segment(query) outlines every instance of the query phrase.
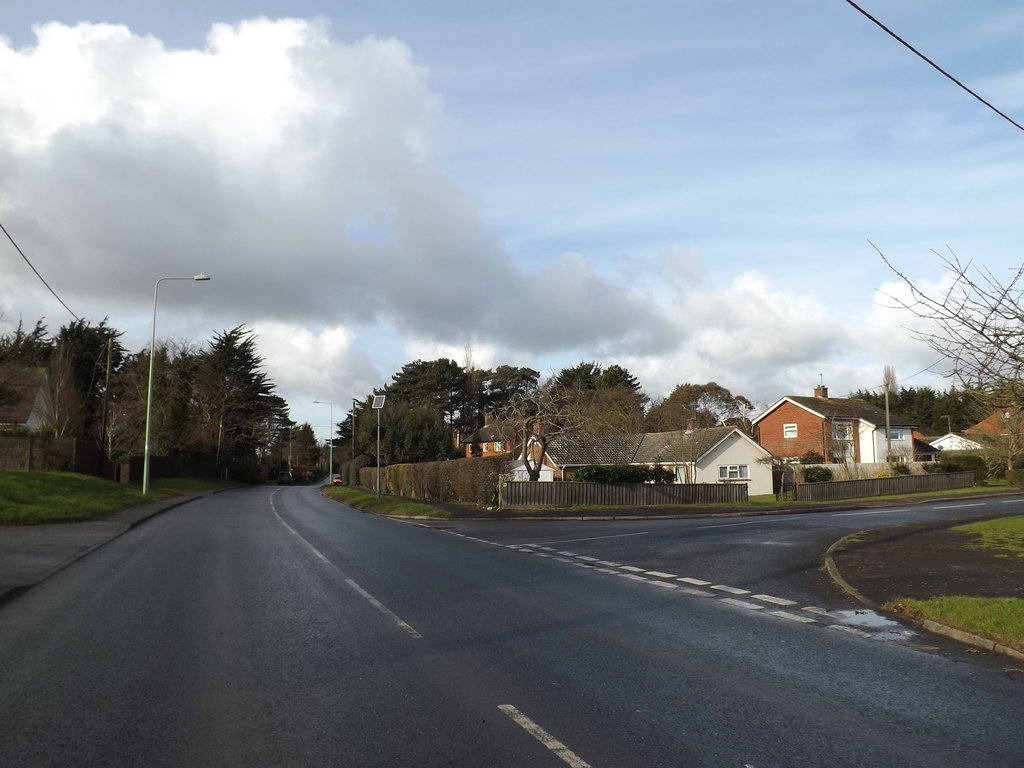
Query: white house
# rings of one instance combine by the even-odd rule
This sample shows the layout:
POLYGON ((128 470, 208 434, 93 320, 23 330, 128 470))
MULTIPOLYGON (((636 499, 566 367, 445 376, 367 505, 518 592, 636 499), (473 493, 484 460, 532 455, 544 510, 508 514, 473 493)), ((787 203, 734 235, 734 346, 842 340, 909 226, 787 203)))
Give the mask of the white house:
MULTIPOLYGON (((716 427, 706 429, 627 435, 580 435, 552 438, 547 447, 543 469, 550 469, 550 477, 543 473, 541 479, 568 480, 578 468, 590 465, 624 465, 661 466, 673 472, 678 483, 744 483, 750 496, 768 494, 773 492, 771 466, 764 460, 772 455, 750 437, 736 427, 716 427)), ((525 470, 522 466, 515 468, 521 471, 525 481, 525 470)))
POLYGON ((939 437, 928 441, 930 445, 940 450, 966 451, 977 450, 981 450, 984 446, 980 443, 963 435, 951 432, 939 437))

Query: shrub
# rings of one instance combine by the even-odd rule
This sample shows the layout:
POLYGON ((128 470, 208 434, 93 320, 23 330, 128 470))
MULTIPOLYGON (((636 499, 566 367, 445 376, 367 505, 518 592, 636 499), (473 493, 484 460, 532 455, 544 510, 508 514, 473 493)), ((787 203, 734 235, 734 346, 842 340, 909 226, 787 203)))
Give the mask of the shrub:
POLYGON ((806 483, 826 482, 833 480, 833 474, 830 468, 817 466, 808 466, 803 471, 803 481, 806 483))
POLYGON ((939 471, 947 473, 971 471, 975 472, 975 484, 980 484, 988 477, 988 467, 984 458, 978 454, 968 453, 962 453, 944 452, 939 462, 939 471))
POLYGON ((1024 486, 1024 470, 1018 469, 1013 469, 1011 470, 1006 470, 1005 474, 1005 478, 1008 484, 1020 487, 1024 486))
POLYGON ((808 452, 799 457, 799 463, 803 465, 820 464, 824 463, 824 456, 813 451, 808 451, 808 452))
POLYGON ((658 466, 652 467, 624 465, 587 465, 573 473, 571 480, 575 482, 622 483, 646 483, 650 482, 664 484, 673 483, 675 479, 674 474, 668 469, 658 466))
POLYGON ((900 463, 895 464, 891 465, 892 472, 894 476, 900 475, 905 476, 910 475, 911 471, 910 467, 906 464, 900 463))

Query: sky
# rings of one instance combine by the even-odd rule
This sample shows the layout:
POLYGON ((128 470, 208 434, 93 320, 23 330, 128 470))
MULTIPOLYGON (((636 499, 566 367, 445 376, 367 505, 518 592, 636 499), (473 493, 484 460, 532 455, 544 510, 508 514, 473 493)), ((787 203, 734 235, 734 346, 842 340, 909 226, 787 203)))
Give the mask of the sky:
MULTIPOLYGON (((311 423, 319 435, 408 362, 446 357, 483 368, 504 364, 533 367, 545 377, 584 360, 626 366, 653 399, 681 384, 714 381, 762 406, 824 383, 835 397, 881 386, 883 366, 892 365, 903 386, 951 387, 941 360, 911 333, 920 323, 886 298, 906 291, 880 251, 919 288, 939 291, 947 278, 941 255, 953 253, 1001 277, 1020 267, 1024 227, 1024 133, 966 93, 842 0, 764 2, 643 0, 628 4, 570 0, 382 0, 351 2, 292 0, 37 0, 0 6, 0 221, 61 301, 50 292, 6 239, 0 239, 0 331, 43 318, 53 333, 76 316, 114 326, 131 352, 150 345, 156 279, 208 273, 210 282, 162 281, 157 300, 157 338, 203 343, 241 324, 254 331, 268 373, 297 421, 311 423)), ((859 5, 1003 112, 1024 123, 1024 8, 1013 0, 862 1, 859 5)))

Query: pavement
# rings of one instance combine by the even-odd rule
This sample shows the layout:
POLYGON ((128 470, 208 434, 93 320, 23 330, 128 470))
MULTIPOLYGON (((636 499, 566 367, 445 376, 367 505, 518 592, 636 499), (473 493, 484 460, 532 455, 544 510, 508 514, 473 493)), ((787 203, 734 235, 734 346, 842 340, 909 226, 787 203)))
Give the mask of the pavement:
MULTIPOLYGON (((208 491, 180 495, 115 512, 93 521, 70 523, 0 527, 0 605, 27 591, 81 558, 156 515, 218 491, 208 491)), ((922 570, 918 565, 938 560, 948 562, 946 555, 936 551, 931 538, 936 530, 947 531, 951 525, 931 524, 918 527, 901 527, 898 535, 859 542, 855 548, 844 546, 844 541, 837 542, 825 553, 824 564, 832 579, 854 599, 876 610, 887 600, 897 595, 914 597, 915 580, 922 570), (878 578, 883 570, 886 578, 878 578)), ((1024 653, 972 634, 927 620, 921 624, 925 629, 986 650, 1024 660, 1024 653)), ((710 516, 741 514, 725 512, 720 509, 704 511, 710 516)), ((941 591, 937 594, 966 594, 960 591, 941 591)), ((949 568, 933 569, 934 572, 950 572, 949 568)), ((649 518, 667 515, 644 515, 649 518)))
POLYGON ((14 526, 0 526, 0 604, 19 595, 153 516, 207 495, 210 491, 184 494, 115 512, 95 520, 83 522, 14 526))

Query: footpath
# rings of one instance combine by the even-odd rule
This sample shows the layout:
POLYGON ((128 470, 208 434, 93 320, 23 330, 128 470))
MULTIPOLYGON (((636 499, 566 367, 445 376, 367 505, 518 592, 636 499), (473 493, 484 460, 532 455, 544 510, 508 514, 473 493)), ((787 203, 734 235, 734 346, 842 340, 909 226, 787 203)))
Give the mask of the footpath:
MULTIPOLYGON (((944 522, 875 529, 834 544, 823 557, 832 579, 854 599, 876 610, 887 601, 903 598, 925 599, 938 595, 962 595, 974 597, 1010 597, 1024 599, 1024 569, 1017 558, 1004 558, 986 551, 965 547, 965 536, 950 530, 954 523, 944 522)), ((89 522, 0 527, 0 606, 155 515, 217 491, 184 494, 122 510, 89 522)), ((1024 660, 1024 653, 999 646, 991 641, 932 622, 925 622, 923 628, 992 652, 1001 653, 1024 660)), ((685 517, 736 516, 750 511, 728 512, 718 508, 697 511, 685 517)), ((837 509, 836 504, 827 507, 801 509, 802 514, 837 509)), ((646 518, 680 517, 663 512, 634 516, 646 518)), ((611 515, 587 514, 587 519, 607 519, 611 515)), ((885 506, 890 504, 876 502, 857 506, 885 506)), ((793 508, 778 513, 794 514, 793 508)))

